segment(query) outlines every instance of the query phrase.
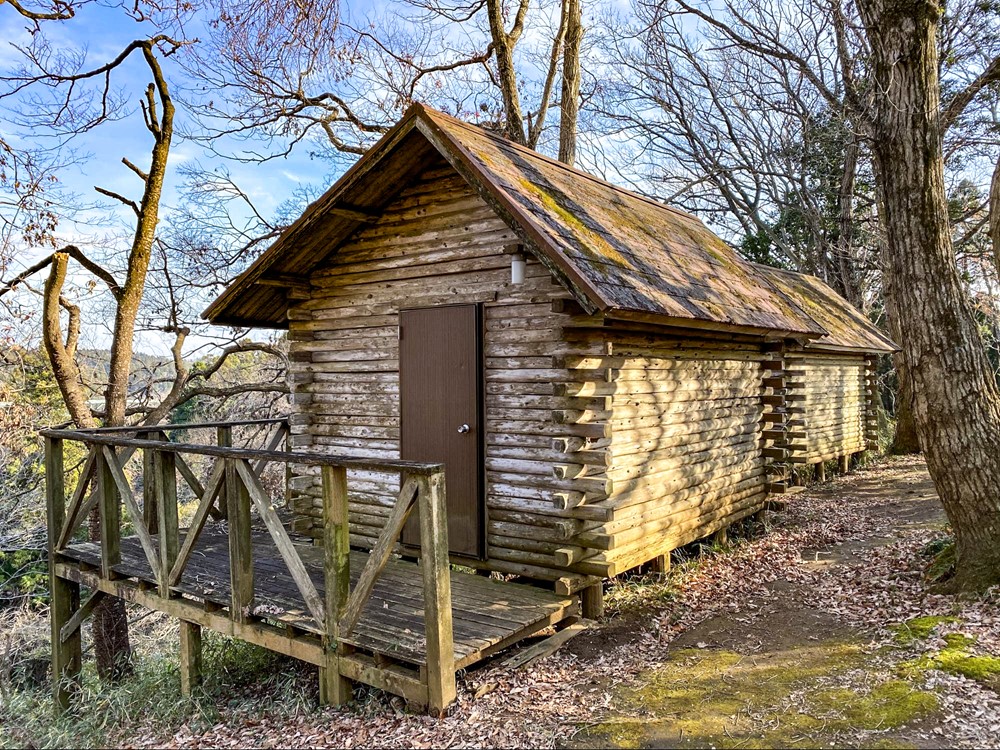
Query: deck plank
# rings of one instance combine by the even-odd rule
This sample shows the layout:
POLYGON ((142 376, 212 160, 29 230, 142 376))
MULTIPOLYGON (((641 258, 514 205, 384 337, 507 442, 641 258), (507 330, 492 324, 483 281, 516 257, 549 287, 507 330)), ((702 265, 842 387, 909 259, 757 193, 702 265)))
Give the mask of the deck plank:
MULTIPOLYGON (((569 614, 575 600, 539 588, 453 571, 451 581, 455 661, 467 665, 519 635, 545 626, 569 614)), ((376 582, 356 628, 345 643, 419 666, 426 665, 426 640, 420 566, 412 562, 393 557, 376 582)), ((252 535, 253 562, 255 581, 255 615, 311 633, 321 632, 266 530, 254 529, 252 535)), ((223 530, 214 524, 204 528, 180 581, 171 591, 226 608, 230 604, 228 541, 223 530)), ((134 536, 121 539, 122 561, 113 568, 118 575, 156 583, 138 539, 134 536)), ((291 539, 321 597, 325 594, 323 575, 323 550, 303 537, 291 539)), ((101 563, 98 545, 85 542, 72 545, 63 552, 64 557, 99 567, 101 563)), ((352 587, 356 582, 370 554, 356 550, 351 552, 352 587)))

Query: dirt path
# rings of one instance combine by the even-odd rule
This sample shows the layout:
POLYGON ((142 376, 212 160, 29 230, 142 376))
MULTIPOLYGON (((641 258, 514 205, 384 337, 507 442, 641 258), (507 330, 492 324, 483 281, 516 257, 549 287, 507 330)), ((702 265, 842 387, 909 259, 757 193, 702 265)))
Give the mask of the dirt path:
MULTIPOLYGON (((829 596, 848 578, 867 575, 870 561, 891 544, 941 529, 946 520, 925 467, 915 460, 901 460, 885 471, 858 473, 851 482, 848 493, 864 504, 858 533, 844 542, 801 550, 800 575, 779 577, 739 604, 737 610, 709 617, 672 639, 663 663, 612 689, 614 710, 604 722, 584 728, 563 744, 568 747, 815 747, 819 746, 936 747, 953 732, 945 725, 941 697, 926 685, 925 673, 904 668, 909 655, 904 647, 917 645, 917 639, 895 635, 888 646, 877 634, 890 622, 859 623, 837 612, 838 603, 829 596)), ((839 501, 848 502, 846 478, 811 492, 807 502, 822 507, 839 501)), ((942 623, 931 620, 920 624, 933 630, 942 623)), ((630 639, 627 628, 618 627, 620 638, 630 639)), ((597 636, 607 648, 610 633, 597 636)), ((575 647, 585 652, 586 642, 575 647)))

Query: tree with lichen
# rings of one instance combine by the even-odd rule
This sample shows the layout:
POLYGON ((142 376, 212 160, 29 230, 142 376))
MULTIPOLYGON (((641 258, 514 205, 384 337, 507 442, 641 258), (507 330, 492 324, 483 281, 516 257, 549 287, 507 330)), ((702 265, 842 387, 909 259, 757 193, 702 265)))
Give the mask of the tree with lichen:
MULTIPOLYGON (((226 397, 252 392, 288 390, 280 379, 223 386, 208 382, 234 353, 249 351, 265 352, 283 361, 284 354, 279 347, 235 338, 211 360, 188 365, 183 351, 191 329, 185 321, 182 269, 173 264, 169 244, 160 236, 161 204, 174 136, 176 109, 164 65, 186 44, 163 33, 133 40, 108 62, 87 68, 84 54, 54 53, 40 24, 70 22, 74 8, 60 5, 63 11, 57 18, 31 18, 37 25, 19 67, 0 76, 0 99, 17 114, 15 124, 27 129, 43 127, 66 147, 85 134, 130 114, 130 96, 116 87, 115 79, 128 64, 141 63, 149 81, 138 95, 138 112, 149 139, 148 164, 137 164, 124 157, 120 163, 138 179, 138 198, 97 186, 96 193, 121 205, 133 219, 120 247, 60 243, 58 221, 73 217, 56 213, 43 232, 37 211, 55 212, 62 204, 38 198, 39 190, 28 193, 25 201, 16 192, 6 191, 10 206, 4 212, 7 235, 27 251, 41 252, 41 257, 0 284, 0 303, 26 290, 40 297, 41 340, 70 422, 78 428, 159 422, 180 404, 204 394, 226 397), (155 389, 137 403, 132 390, 135 341, 139 327, 172 338, 172 365, 164 394, 155 389), (98 399, 91 379, 82 369, 79 346, 86 310, 75 298, 81 287, 91 309, 110 322, 110 350, 98 399), (106 317, 92 298, 99 293, 107 310, 106 317), (35 276, 45 275, 41 290, 32 285, 35 276)), ((109 596, 95 607, 93 625, 96 662, 101 679, 116 680, 131 671, 131 649, 123 600, 109 596)), ((9 149, 10 162, 35 163, 33 153, 9 149)), ((91 539, 99 539, 100 521, 96 509, 88 522, 91 539)), ((197 287, 201 279, 186 282, 197 287)))

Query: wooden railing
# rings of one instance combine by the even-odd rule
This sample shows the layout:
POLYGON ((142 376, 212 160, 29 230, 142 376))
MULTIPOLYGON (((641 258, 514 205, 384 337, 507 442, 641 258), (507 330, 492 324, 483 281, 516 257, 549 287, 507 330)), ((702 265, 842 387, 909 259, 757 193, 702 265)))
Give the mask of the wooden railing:
MULTIPOLYGON (((53 675, 61 682, 79 668, 79 627, 106 593, 98 588, 82 606, 55 572, 55 565, 95 505, 100 517, 100 577, 111 580, 121 562, 122 506, 141 547, 162 600, 178 596, 176 589, 210 517, 225 518, 228 528, 230 583, 229 619, 238 625, 253 624, 255 598, 251 531, 253 510, 265 526, 322 637, 324 656, 320 664, 321 701, 340 705, 351 697, 349 677, 357 677, 358 669, 347 662, 344 640, 350 637, 414 507, 419 509, 421 561, 427 649, 426 704, 441 712, 456 696, 444 476, 441 464, 353 458, 292 451, 287 443, 288 425, 282 420, 256 420, 238 423, 215 423, 79 430, 45 430, 49 546, 53 600, 53 675), (320 595, 261 478, 268 464, 285 464, 287 489, 291 464, 318 466, 322 475, 325 597, 320 595), (399 473, 401 490, 353 590, 351 586, 347 472, 351 469, 399 473), (88 451, 76 486, 66 505, 63 441, 83 442, 88 451), (233 447, 233 427, 252 425, 275 428, 264 449, 233 447), (181 531, 178 519, 178 474, 198 500, 189 528, 181 531), (215 428, 216 445, 171 441, 171 432, 215 428), (126 464, 141 451, 143 479, 141 505, 126 474, 126 464), (185 457, 202 456, 216 459, 204 483, 185 457)), ((66 706, 69 696, 57 690, 57 703, 66 706)))

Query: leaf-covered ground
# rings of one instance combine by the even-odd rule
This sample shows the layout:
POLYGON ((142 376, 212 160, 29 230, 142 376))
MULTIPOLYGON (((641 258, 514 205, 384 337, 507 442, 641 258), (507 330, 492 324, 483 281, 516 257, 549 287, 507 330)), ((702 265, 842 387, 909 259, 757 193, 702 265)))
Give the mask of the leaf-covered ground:
POLYGON ((922 574, 944 532, 944 520, 927 473, 919 459, 901 457, 795 495, 786 511, 772 515, 768 532, 677 566, 667 578, 643 577, 610 584, 607 621, 554 655, 516 673, 501 668, 500 660, 463 676, 458 704, 444 721, 408 713, 398 699, 365 693, 357 706, 346 710, 302 710, 279 716, 242 710, 221 723, 190 720, 165 732, 161 724, 141 722, 114 736, 115 741, 139 747, 304 747, 591 746, 612 743, 622 746, 799 746, 860 745, 876 747, 1000 746, 1000 592, 974 601, 931 593, 922 574))

